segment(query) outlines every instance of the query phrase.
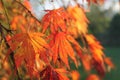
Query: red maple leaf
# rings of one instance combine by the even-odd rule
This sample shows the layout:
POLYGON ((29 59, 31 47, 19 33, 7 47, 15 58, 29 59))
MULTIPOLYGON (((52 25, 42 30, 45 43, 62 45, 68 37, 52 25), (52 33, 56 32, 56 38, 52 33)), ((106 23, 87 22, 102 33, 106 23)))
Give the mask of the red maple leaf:
POLYGON ((62 69, 55 69, 50 66, 48 66, 42 71, 41 71, 40 75, 42 80, 69 80, 69 78, 67 78, 64 74, 68 73, 67 72, 66 70, 62 69))
POLYGON ((43 33, 48 29, 46 28, 50 27, 50 31, 53 33, 54 33, 59 30, 66 31, 66 25, 65 20, 66 20, 68 15, 67 14, 63 8, 58 8, 60 9, 51 10, 47 10, 48 13, 43 17, 42 21, 42 25, 43 29, 42 31, 43 33))

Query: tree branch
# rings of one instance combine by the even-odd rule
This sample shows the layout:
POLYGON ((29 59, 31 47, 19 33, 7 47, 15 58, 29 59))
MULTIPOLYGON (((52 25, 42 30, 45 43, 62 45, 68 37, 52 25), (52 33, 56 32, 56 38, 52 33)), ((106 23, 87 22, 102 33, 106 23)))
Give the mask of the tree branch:
POLYGON ((30 10, 29 10, 20 2, 16 0, 15 1, 15 2, 22 6, 26 11, 27 9, 27 11, 35 20, 41 24, 41 22, 32 14, 30 10))
POLYGON ((0 23, 0 28, 2 31, 2 27, 6 32, 8 32, 12 33, 13 30, 8 29, 5 27, 0 23))

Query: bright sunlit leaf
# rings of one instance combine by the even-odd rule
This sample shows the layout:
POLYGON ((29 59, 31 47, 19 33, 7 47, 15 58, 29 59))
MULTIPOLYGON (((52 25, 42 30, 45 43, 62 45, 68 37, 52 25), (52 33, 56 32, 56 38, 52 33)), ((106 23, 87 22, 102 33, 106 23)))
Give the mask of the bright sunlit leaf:
POLYGON ((67 9, 68 13, 70 17, 70 22, 68 23, 69 25, 68 29, 70 33, 75 35, 76 36, 77 36, 81 34, 86 34, 87 32, 87 27, 89 22, 87 18, 83 9, 84 8, 82 8, 77 5, 76 6, 72 7, 74 6, 69 6, 67 9))
MULTIPOLYGON (((43 37, 44 35, 41 33, 31 32, 27 32, 29 33, 21 33, 17 34, 12 37, 7 41, 9 45, 11 50, 13 51, 11 52, 15 52, 14 56, 15 60, 15 63, 18 68, 22 63, 23 62, 25 62, 27 68, 30 75, 32 75, 33 70, 34 72, 35 58, 36 54, 39 54, 41 56, 42 53, 41 52, 45 51, 48 47, 47 43, 46 42, 43 37)), ((47 56, 46 57, 47 59, 47 56)))

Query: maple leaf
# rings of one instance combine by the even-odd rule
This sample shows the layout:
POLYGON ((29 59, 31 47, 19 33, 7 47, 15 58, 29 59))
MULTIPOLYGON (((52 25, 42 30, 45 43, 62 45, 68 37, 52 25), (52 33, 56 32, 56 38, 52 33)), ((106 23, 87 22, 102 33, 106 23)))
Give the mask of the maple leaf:
POLYGON ((97 3, 98 3, 98 0, 87 0, 88 4, 92 3, 90 2, 97 3))
POLYGON ((115 66, 112 62, 111 58, 107 57, 105 57, 104 60, 105 62, 108 66, 108 71, 112 70, 110 69, 112 68, 116 67, 115 66))
POLYGON ((91 2, 92 3, 98 4, 100 4, 98 3, 103 4, 105 0, 87 0, 89 6, 91 2))
POLYGON ((32 9, 30 4, 29 0, 24 0, 23 3, 28 10, 31 10, 32 9))
POLYGON ((26 30, 24 26, 26 23, 26 21, 24 17, 20 15, 16 16, 12 19, 10 26, 12 30, 17 30, 18 29, 22 31, 22 32, 26 32, 26 30))
POLYGON ((89 48, 92 53, 93 56, 95 60, 99 61, 97 62, 101 61, 99 62, 103 61, 103 56, 105 56, 102 50, 103 48, 100 44, 100 42, 96 40, 96 38, 92 35, 86 35, 85 37, 88 43, 89 48))
POLYGON ((92 59, 90 55, 89 54, 85 54, 81 57, 83 58, 81 59, 85 70, 88 71, 92 70, 91 69, 91 59, 92 59))
POLYGON ((105 67, 103 57, 105 57, 105 56, 102 50, 103 48, 100 44, 100 42, 96 40, 96 39, 93 35, 89 35, 89 34, 85 36, 86 40, 88 44, 88 48, 90 51, 92 55, 93 59, 92 58, 93 62, 93 65, 99 73, 103 76, 104 76, 105 71, 105 67))
POLYGON ((93 57, 92 62, 92 64, 93 68, 97 71, 100 76, 103 77, 105 76, 106 69, 104 63, 105 62, 100 62, 96 61, 93 57))
POLYGON ((70 42, 68 38, 69 37, 66 33, 62 32, 59 32, 57 33, 54 35, 53 34, 53 38, 50 43, 51 48, 53 53, 52 58, 53 58, 53 62, 56 63, 56 62, 59 57, 61 61, 62 60, 67 66, 69 69, 68 56, 73 60, 77 67, 77 61, 76 60, 74 51, 70 42))
POLYGON ((66 25, 65 21, 67 18, 67 14, 63 8, 58 8, 60 9, 48 10, 47 11, 48 13, 44 16, 42 20, 42 23, 43 27, 42 25, 43 29, 42 31, 43 33, 48 29, 46 28, 50 27, 50 31, 53 33, 54 33, 59 30, 66 31, 66 25))
POLYGON ((83 52, 81 47, 77 41, 71 36, 67 36, 67 38, 72 44, 72 45, 74 48, 77 54, 80 58, 84 67, 86 71, 90 71, 91 67, 91 56, 87 54, 83 54, 82 52, 83 52))
POLYGON ((86 24, 90 22, 88 20, 83 9, 77 5, 76 6, 72 7, 74 6, 69 6, 67 9, 67 11, 70 17, 70 22, 67 23, 69 24, 68 31, 71 33, 73 33, 73 35, 78 36, 78 34, 86 34, 87 32, 87 27, 88 25, 86 24), (70 29, 69 30, 69 28, 70 28, 70 29), (71 28, 72 28, 72 29, 71 30, 71 28), (73 32, 73 30, 74 30, 74 31, 73 32), (74 35, 74 33, 75 33, 75 34, 74 35))
POLYGON ((94 74, 90 74, 87 78, 86 80, 101 80, 98 75, 94 74))
POLYGON ((67 35, 67 40, 71 43, 74 48, 74 49, 78 56, 82 59, 83 56, 80 44, 70 35, 67 35))
POLYGON ((67 71, 63 69, 55 69, 50 66, 47 66, 46 69, 45 68, 42 72, 41 70, 40 77, 41 75, 42 80, 69 80, 69 78, 68 78, 64 75, 65 73, 66 75, 67 71))
POLYGON ((11 22, 10 26, 12 30, 16 30, 24 32, 26 32, 26 30, 28 30, 28 27, 31 27, 29 28, 31 30, 29 31, 33 31, 37 30, 40 25, 41 27, 41 24, 33 18, 28 16, 27 18, 23 15, 17 15, 15 16, 14 16, 11 22), (27 25, 29 24, 30 26, 27 25), (36 27, 37 25, 38 27, 36 27), (33 23, 34 23, 34 24, 33 25, 33 23))
POLYGON ((35 58, 36 54, 39 54, 41 56, 42 53, 40 52, 44 52, 46 48, 47 50, 48 46, 46 42, 43 37, 44 35, 41 33, 33 32, 29 32, 27 33, 21 33, 17 34, 12 37, 11 38, 11 39, 7 41, 9 45, 11 50, 13 50, 11 51, 16 53, 14 55, 16 67, 19 67, 22 63, 24 61, 28 70, 28 73, 32 76, 33 71, 34 73, 35 58))
POLYGON ((80 75, 78 71, 75 70, 71 72, 71 74, 72 80, 80 80, 80 75))

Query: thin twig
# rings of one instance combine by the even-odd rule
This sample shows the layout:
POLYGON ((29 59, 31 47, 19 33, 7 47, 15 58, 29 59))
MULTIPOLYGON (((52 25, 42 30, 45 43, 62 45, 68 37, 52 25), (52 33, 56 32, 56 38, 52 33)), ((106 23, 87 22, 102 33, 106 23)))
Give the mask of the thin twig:
POLYGON ((8 32, 13 33, 11 32, 15 30, 12 30, 8 29, 5 27, 0 23, 0 26, 2 30, 3 28, 6 32, 10 33, 8 32))
MULTIPOLYGON (((12 61, 13 65, 13 67, 16 71, 15 70, 17 77, 18 80, 22 80, 20 77, 18 70, 15 63, 14 54, 15 53, 11 52, 10 57, 12 61)), ((8 46, 9 48, 9 45, 8 46)))
POLYGON ((16 0, 15 1, 15 2, 22 6, 26 11, 27 9, 27 11, 35 20, 41 24, 41 22, 32 14, 30 10, 29 10, 20 2, 16 0))

